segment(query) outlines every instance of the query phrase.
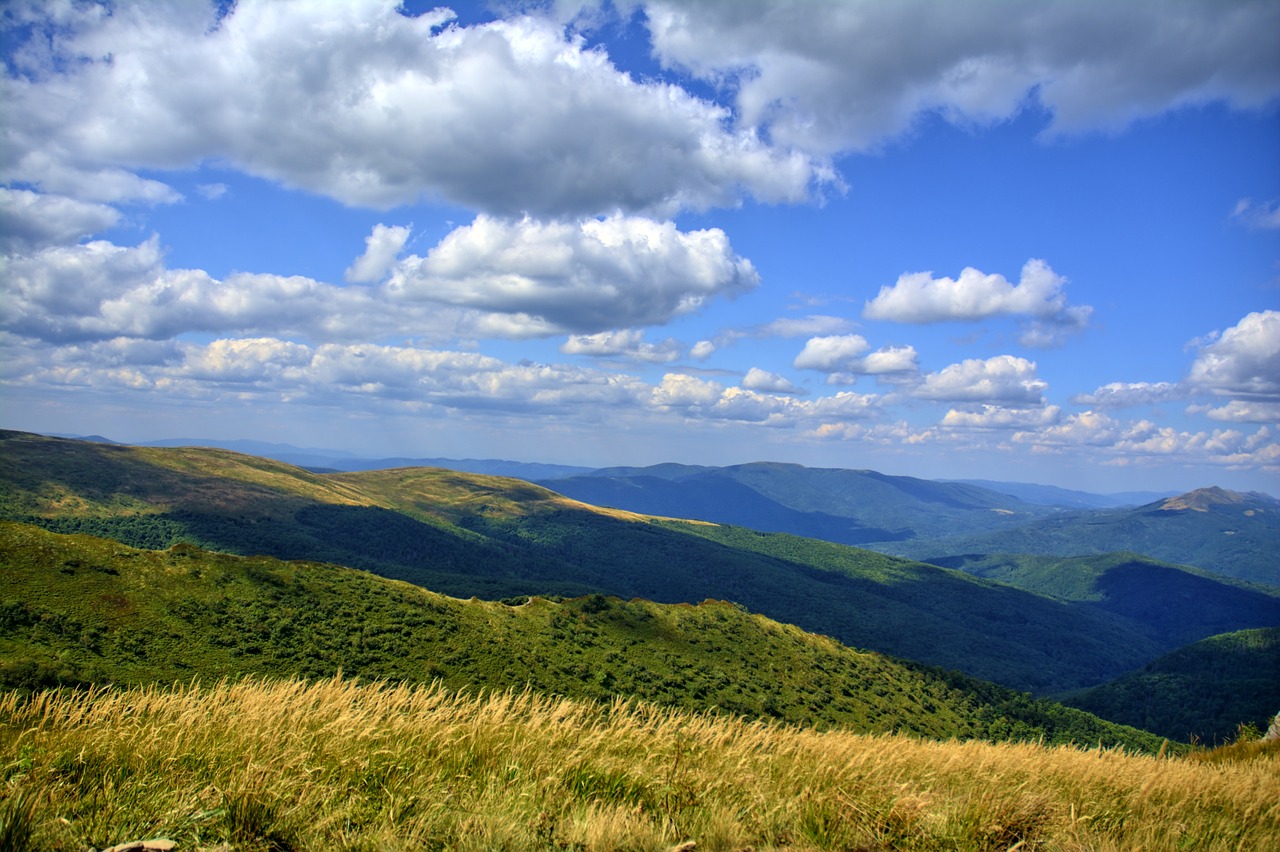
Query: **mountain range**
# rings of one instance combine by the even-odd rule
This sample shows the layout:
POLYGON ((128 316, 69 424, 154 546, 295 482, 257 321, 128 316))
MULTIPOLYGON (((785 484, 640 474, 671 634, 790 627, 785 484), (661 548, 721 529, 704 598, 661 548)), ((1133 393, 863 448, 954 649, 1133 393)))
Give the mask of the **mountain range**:
POLYGON ((1126 551, 1173 563, 1196 566, 1224 577, 1280 586, 1280 500, 1261 493, 1242 494, 1212 487, 1140 505, 1081 510, 1031 501, 977 485, 891 476, 872 471, 825 469, 764 463, 722 467, 694 467, 670 464, 644 468, 612 468, 543 483, 561 493, 593 504, 646 513, 678 516, 794 534, 864 547, 937 564, 961 556, 1025 553, 1068 557, 1126 551))
MULTIPOLYGON (((4 517, 61 532, 86 533, 153 550, 184 542, 223 552, 328 562, 361 568, 454 596, 499 599, 525 595, 605 595, 691 605, 709 598, 730 599, 750 610, 854 646, 943 667, 1041 695, 1092 686, 1126 673, 1181 645, 1219 632, 1280 624, 1280 590, 1244 585, 1167 565, 1153 567, 1165 579, 1142 588, 1144 607, 1109 609, 1084 595, 1058 597, 945 568, 833 543, 733 526, 644 515, 590 506, 528 482, 429 468, 322 474, 262 458, 217 449, 132 447, 0 432, 0 491, 4 517), (1180 595, 1187 583, 1202 583, 1197 596, 1229 602, 1218 608, 1181 607, 1171 624, 1163 594, 1180 595)), ((990 499, 979 488, 913 484, 922 493, 990 499)), ((1148 571, 1141 556, 1126 563, 1148 571)), ((1117 573, 1098 569, 1103 582, 1117 573)))

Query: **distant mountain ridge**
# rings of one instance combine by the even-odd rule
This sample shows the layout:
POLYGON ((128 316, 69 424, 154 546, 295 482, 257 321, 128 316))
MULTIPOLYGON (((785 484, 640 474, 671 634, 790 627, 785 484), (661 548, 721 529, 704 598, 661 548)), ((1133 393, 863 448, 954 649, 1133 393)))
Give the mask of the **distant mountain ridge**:
POLYGON ((1057 509, 1025 502, 1015 497, 972 485, 888 475, 868 470, 811 468, 795 464, 759 462, 725 467, 708 467, 668 464, 639 468, 606 468, 587 474, 542 483, 558 492, 589 503, 632 511, 746 526, 763 531, 787 533, 860 546, 1007 528, 1026 520, 1049 516, 1057 509))
POLYGON ((1067 512, 1032 520, 1011 529, 957 536, 884 543, 874 549, 935 563, 956 555, 988 555, 1018 553, 1059 556, 1095 555, 1121 551, 1137 552, 1159 560, 1198 567, 1218 575, 1280 587, 1280 500, 1259 492, 1241 493, 1215 487, 1197 490, 1137 507, 1067 512))
POLYGON ((1111 508, 1140 505, 1175 496, 1178 492, 1133 491, 1102 494, 1062 488, 1048 485, 975 479, 945 480, 965 483, 1012 495, 1030 503, 1078 509, 1111 508))

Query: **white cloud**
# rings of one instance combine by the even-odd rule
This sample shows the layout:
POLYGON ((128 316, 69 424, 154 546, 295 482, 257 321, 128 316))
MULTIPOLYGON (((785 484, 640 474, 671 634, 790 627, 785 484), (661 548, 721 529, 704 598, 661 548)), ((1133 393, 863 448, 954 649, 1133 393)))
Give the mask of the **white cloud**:
POLYGON ((923 383, 913 390, 912 394, 919 398, 955 402, 966 402, 1017 405, 1040 405, 1043 400, 1042 393, 1049 385, 1036 377, 1037 363, 1007 354, 986 359, 969 359, 925 376, 923 383))
POLYGON ((1082 451, 1111 464, 1152 463, 1206 464, 1280 471, 1280 445, 1273 440, 1271 430, 1265 425, 1250 435, 1233 429, 1190 432, 1156 424, 1148 420, 1118 421, 1103 413, 1090 411, 1065 417, 1060 423, 1036 430, 1014 433, 1014 440, 1048 452, 1082 451))
POLYGON ((1268 402, 1234 399, 1219 407, 1206 407, 1205 413, 1210 419, 1229 422, 1280 424, 1280 402, 1268 402))
POLYGON ((0 248, 8 252, 22 252, 41 247, 78 242, 82 238, 113 227, 120 219, 120 213, 107 205, 79 201, 68 197, 0 187, 0 248))
POLYGON ((696 360, 702 361, 707 359, 716 351, 717 347, 713 341, 707 340, 700 340, 694 344, 690 351, 690 357, 696 360))
POLYGON ((389 282, 389 291, 405 301, 424 300, 488 312, 535 317, 553 329, 590 334, 624 325, 640 326, 666 323, 674 317, 698 311, 711 297, 736 295, 756 287, 759 277, 749 260, 736 256, 721 229, 680 232, 673 223, 620 215, 577 223, 524 220, 510 222, 481 215, 472 224, 454 230, 424 257, 410 256, 398 263, 389 282))
MULTIPOLYGON (((456 229, 423 258, 412 256, 391 262, 408 229, 374 228, 367 251, 350 270, 362 280, 393 263, 386 282, 374 287, 341 287, 298 276, 236 273, 218 281, 203 270, 166 268, 157 237, 131 248, 104 241, 48 247, 0 259, 8 296, 0 305, 0 327, 24 336, 57 341, 104 339, 119 336, 158 338, 193 332, 266 334, 324 340, 479 337, 531 337, 577 332, 594 334, 617 326, 660 324, 696 310, 716 295, 731 296, 754 287, 759 279, 750 262, 735 255, 721 230, 680 232, 671 224, 631 217, 573 223, 503 222, 479 216, 474 224, 456 229)), ((672 343, 637 349, 636 354, 666 358, 672 343)))
POLYGON ((1263 202, 1256 202, 1252 199, 1247 197, 1239 200, 1232 211, 1232 218, 1242 223, 1248 228, 1262 230, 1273 230, 1280 229, 1280 202, 1275 201, 1263 202))
POLYGON ((952 409, 948 411, 939 425, 945 428, 990 430, 995 429, 1032 429, 1051 425, 1057 422, 1061 413, 1060 407, 1055 405, 1027 408, 1014 408, 985 404, 975 411, 952 409))
POLYGON ((884 347, 866 355, 857 366, 854 372, 872 375, 907 374, 914 374, 918 372, 918 354, 912 345, 884 347))
POLYGON ((402 14, 397 0, 356 0, 352 2, 241 0, 217 20, 214 4, 119 2, 108 13, 67 16, 60 22, 36 21, 29 42, 15 50, 21 67, 3 80, 2 99, 23 121, 10 127, 0 176, 83 198, 173 200, 176 194, 161 183, 135 175, 134 169, 179 169, 214 160, 249 173, 357 205, 388 207, 431 197, 502 215, 591 216, 618 210, 671 213, 679 209, 735 204, 746 194, 768 202, 806 200, 815 184, 832 179, 828 163, 797 150, 769 145, 751 128, 733 129, 729 111, 665 83, 635 80, 548 18, 520 17, 469 27, 450 24, 454 13, 440 8, 415 17, 402 14))
POLYGON ((1250 313, 1211 342, 1201 345, 1199 353, 1191 367, 1186 382, 1193 388, 1216 395, 1259 401, 1280 401, 1280 311, 1268 310, 1250 313))
POLYGON ((1073 395, 1070 400, 1073 404, 1109 408, 1119 408, 1158 404, 1184 398, 1187 392, 1180 384, 1167 382, 1137 382, 1131 383, 1113 382, 1099 387, 1091 393, 1073 395))
POLYGON ((659 344, 644 342, 642 329, 609 331, 590 335, 574 335, 559 347, 561 353, 602 358, 613 358, 646 363, 668 363, 680 357, 681 347, 676 341, 669 339, 659 344))
POLYGON ((808 340, 802 350, 793 361, 793 366, 797 369, 809 369, 827 373, 850 372, 853 365, 859 362, 861 356, 869 347, 869 343, 862 336, 854 334, 813 337, 808 340))
POLYGON ((1034 97, 1053 114, 1052 134, 1120 128, 1132 121, 1186 105, 1222 101, 1236 108, 1258 108, 1280 93, 1280 64, 1272 35, 1280 29, 1280 7, 1270 3, 1202 0, 1172 4, 1147 0, 1115 4, 1054 0, 1029 4, 1015 0, 940 5, 929 0, 819 0, 751 0, 712 4, 697 0, 656 0, 644 4, 656 54, 666 65, 686 68, 704 79, 735 91, 742 124, 767 127, 775 142, 826 152, 870 149, 909 129, 922 113, 936 112, 957 123, 988 123, 1010 118, 1034 97))
POLYGON ((1087 306, 1069 306, 1063 291, 1066 279, 1055 273, 1044 261, 1032 259, 1024 265, 1019 283, 1013 284, 1001 275, 984 273, 971 267, 965 268, 957 279, 935 278, 928 272, 903 274, 894 285, 882 287, 875 298, 867 301, 862 314, 869 319, 918 324, 952 321, 977 321, 1000 315, 1026 316, 1034 321, 1023 333, 1023 345, 1043 346, 1056 344, 1062 334, 1084 329, 1093 310, 1087 306))
POLYGON ((366 239, 366 251, 346 270, 345 277, 347 281, 369 283, 379 281, 392 268, 398 255, 403 248, 411 232, 410 227, 400 226, 389 226, 379 223, 373 229, 371 233, 366 239))
POLYGON ((806 423, 817 423, 869 417, 878 413, 882 399, 876 395, 844 392, 813 400, 802 400, 789 393, 770 392, 744 387, 725 387, 718 383, 683 374, 667 374, 651 394, 650 404, 661 409, 676 409, 689 419, 701 418, 763 424, 776 427, 790 427, 806 423))
POLYGON ((658 407, 686 408, 713 405, 719 400, 725 388, 718 383, 679 373, 669 373, 664 376, 660 384, 654 388, 651 397, 651 403, 658 407))
POLYGON ((741 383, 742 388, 748 390, 772 393, 787 394, 804 394, 804 390, 797 387, 785 377, 753 366, 748 370, 741 383))

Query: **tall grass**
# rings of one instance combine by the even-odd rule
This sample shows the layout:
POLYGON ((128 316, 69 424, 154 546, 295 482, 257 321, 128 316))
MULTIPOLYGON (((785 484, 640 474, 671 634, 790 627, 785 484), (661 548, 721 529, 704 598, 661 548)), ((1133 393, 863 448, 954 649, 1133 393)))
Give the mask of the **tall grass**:
POLYGON ((811 731, 620 702, 597 706, 521 693, 461 697, 433 687, 370 686, 336 679, 319 683, 253 681, 189 687, 42 693, 0 696, 1 796, 30 812, 35 849, 82 849, 161 835, 188 849, 227 843, 234 849, 664 849, 689 839, 706 849, 1280 849, 1280 753, 1273 749, 1242 761, 1213 762, 1026 744, 997 745, 811 731))

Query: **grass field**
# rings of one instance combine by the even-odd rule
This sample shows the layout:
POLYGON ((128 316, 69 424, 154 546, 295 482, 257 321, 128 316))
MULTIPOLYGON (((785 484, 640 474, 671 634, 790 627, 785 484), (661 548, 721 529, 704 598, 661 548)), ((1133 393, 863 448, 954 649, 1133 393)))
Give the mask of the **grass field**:
POLYGON ((926 740, 899 736, 822 732, 620 702, 602 705, 510 693, 468 697, 433 687, 385 687, 336 679, 322 682, 250 681, 191 687, 51 692, 0 697, 0 847, 29 831, 33 849, 78 850, 145 838, 170 837, 182 851, 228 844, 232 849, 666 849, 693 840, 699 849, 865 849, 1258 850, 1280 848, 1280 750, 1256 747, 1193 757, 1136 755, 1117 750, 926 740))

